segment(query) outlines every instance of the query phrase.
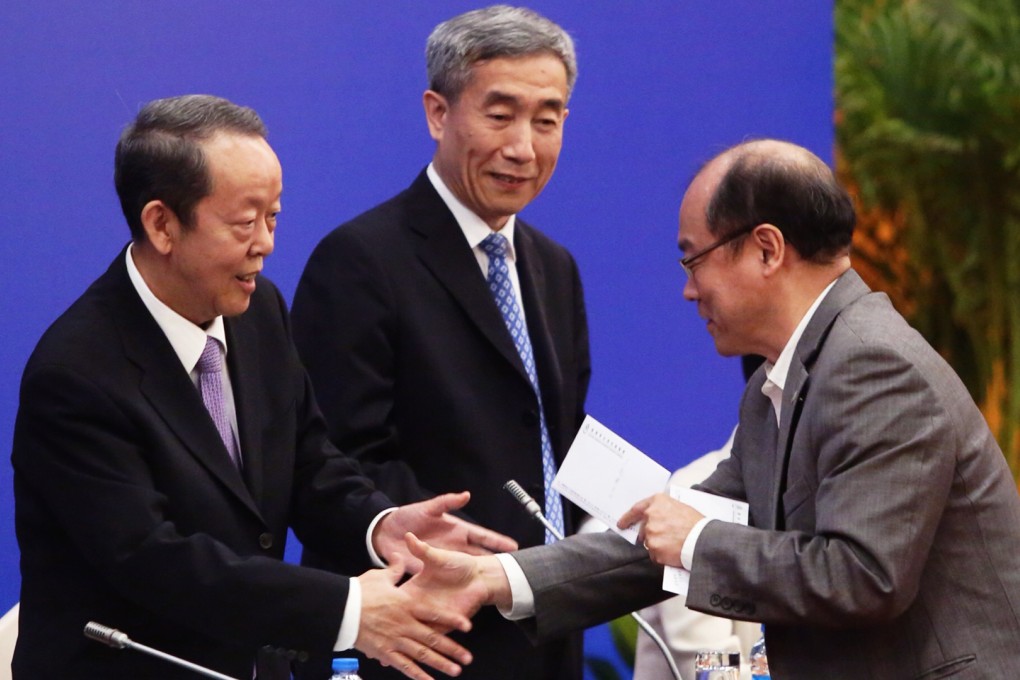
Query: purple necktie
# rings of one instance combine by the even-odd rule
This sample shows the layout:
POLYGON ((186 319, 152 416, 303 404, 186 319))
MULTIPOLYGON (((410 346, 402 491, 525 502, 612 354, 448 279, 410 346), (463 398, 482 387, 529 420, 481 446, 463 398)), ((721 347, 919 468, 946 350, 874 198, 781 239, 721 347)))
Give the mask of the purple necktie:
MULTIPOLYGON (((487 280, 488 285, 526 370, 530 382, 537 398, 540 425, 542 460, 545 499, 544 508, 546 517, 562 536, 564 530, 563 506, 560 494, 552 486, 556 473, 556 467, 545 417, 532 347, 526 324, 511 283, 506 257, 509 245, 505 237, 498 233, 491 233, 480 245, 489 257, 487 280)), ((546 544, 556 541, 557 537, 547 529, 545 539, 546 544)))
POLYGON ((223 350, 218 340, 211 336, 207 336, 207 342, 196 366, 199 376, 199 386, 204 404, 209 413, 232 460, 237 467, 241 467, 239 451, 232 431, 230 416, 224 397, 222 376, 223 350))

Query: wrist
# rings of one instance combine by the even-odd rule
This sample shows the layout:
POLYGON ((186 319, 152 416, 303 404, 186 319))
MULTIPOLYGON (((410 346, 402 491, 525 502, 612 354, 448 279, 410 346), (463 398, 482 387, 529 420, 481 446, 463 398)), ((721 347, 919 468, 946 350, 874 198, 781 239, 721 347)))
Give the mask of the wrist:
POLYGON ((491 555, 478 557, 478 571, 481 583, 485 589, 485 604, 495 605, 502 609, 509 609, 512 604, 512 596, 509 581, 502 565, 496 557, 491 555))

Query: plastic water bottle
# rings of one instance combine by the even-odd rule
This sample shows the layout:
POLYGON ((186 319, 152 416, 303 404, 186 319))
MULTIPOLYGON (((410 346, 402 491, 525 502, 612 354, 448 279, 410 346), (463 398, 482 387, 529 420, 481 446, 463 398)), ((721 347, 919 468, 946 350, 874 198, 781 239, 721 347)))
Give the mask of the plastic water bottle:
POLYGON ((771 680, 767 657, 763 624, 762 629, 762 635, 756 643, 752 646, 750 656, 750 664, 752 680, 771 680))
POLYGON ((330 680, 362 680, 358 673, 359 669, 359 661, 355 658, 336 658, 332 660, 332 675, 330 680))

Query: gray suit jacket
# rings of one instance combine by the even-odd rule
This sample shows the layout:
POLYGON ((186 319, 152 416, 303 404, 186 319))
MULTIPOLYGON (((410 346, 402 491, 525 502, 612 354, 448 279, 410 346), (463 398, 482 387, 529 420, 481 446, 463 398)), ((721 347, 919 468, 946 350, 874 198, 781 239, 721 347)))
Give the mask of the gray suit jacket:
MULTIPOLYGON (((751 379, 742 401, 739 427, 732 454, 700 488, 749 502, 751 527, 712 522, 702 532, 695 551, 688 607, 716 615, 765 621, 771 668, 779 678, 1020 678, 1020 499, 1001 453, 972 399, 950 367, 895 311, 885 295, 872 293, 852 270, 841 277, 816 311, 797 347, 784 392, 781 424, 777 425, 770 401, 761 394, 763 370, 751 379)), ((523 552, 519 560, 536 592, 536 617, 530 626, 534 635, 556 634, 562 626, 584 626, 646 604, 661 575, 631 546, 614 537, 599 536, 569 549, 565 544, 523 552), (549 568, 549 562, 561 560, 584 564, 549 568)))

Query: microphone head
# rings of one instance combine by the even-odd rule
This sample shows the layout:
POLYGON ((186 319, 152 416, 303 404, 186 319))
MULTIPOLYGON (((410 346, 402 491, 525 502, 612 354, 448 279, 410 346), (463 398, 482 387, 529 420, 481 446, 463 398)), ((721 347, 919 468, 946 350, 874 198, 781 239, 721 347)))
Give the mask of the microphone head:
POLYGON ((512 494, 526 509, 531 514, 537 516, 541 513, 541 508, 533 498, 516 481, 511 479, 506 482, 503 488, 512 494))
POLYGON ((533 500, 515 480, 511 479, 504 484, 503 488, 513 495, 519 502, 526 505, 529 501, 533 500))
POLYGON ((126 647, 129 640, 127 635, 117 630, 92 621, 85 624, 84 633, 85 637, 116 649, 122 649, 126 647))

